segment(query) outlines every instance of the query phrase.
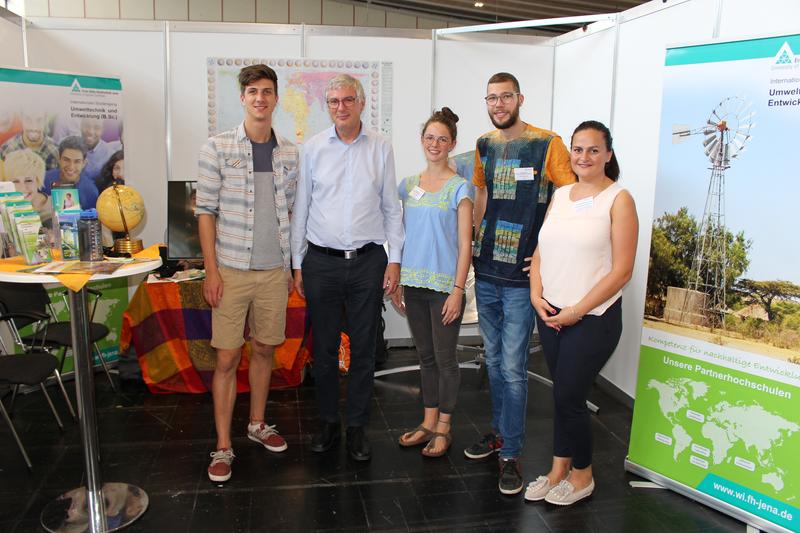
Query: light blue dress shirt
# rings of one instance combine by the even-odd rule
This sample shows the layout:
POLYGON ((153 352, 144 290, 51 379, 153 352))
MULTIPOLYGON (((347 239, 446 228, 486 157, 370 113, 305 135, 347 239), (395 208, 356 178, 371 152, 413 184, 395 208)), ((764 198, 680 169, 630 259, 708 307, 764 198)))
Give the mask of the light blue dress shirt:
POLYGON ((393 151, 390 142, 380 135, 365 128, 362 123, 360 135, 349 145, 338 139, 334 125, 313 137, 302 146, 300 172, 291 224, 291 242, 293 269, 299 269, 306 252, 308 240, 317 245, 342 250, 357 249, 371 242, 381 244, 389 242, 389 263, 400 263, 404 238, 401 208, 397 192, 393 151))

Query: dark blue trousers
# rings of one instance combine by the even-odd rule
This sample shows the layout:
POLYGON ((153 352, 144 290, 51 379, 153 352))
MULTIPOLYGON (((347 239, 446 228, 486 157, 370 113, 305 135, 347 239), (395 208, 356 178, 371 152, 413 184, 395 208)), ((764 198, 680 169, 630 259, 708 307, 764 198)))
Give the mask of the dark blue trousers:
POLYGON ((554 422, 554 444, 553 453, 555 457, 572 458, 573 468, 581 469, 591 466, 592 446, 591 418, 586 403, 593 382, 616 348, 622 332, 621 297, 600 316, 586 315, 577 323, 558 332, 547 326, 537 314, 537 326, 546 361, 554 384, 553 393, 555 407, 554 422))
POLYGON ((383 295, 382 283, 387 263, 387 257, 383 247, 377 247, 353 259, 330 256, 309 248, 302 265, 302 274, 307 307, 310 315, 313 341, 313 366, 320 419, 326 422, 338 422, 339 380, 338 355, 342 328, 346 324, 351 349, 347 388, 346 421, 348 427, 364 426, 368 423, 373 384, 377 328, 383 295))

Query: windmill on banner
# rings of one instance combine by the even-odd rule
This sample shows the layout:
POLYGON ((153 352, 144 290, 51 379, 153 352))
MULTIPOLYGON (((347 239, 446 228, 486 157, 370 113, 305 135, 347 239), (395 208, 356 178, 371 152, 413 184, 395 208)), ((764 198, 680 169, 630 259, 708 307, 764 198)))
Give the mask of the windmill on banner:
POLYGON ((724 98, 711 113, 703 127, 694 129, 683 126, 673 126, 673 145, 682 142, 694 135, 703 135, 704 152, 712 165, 705 205, 698 234, 687 286, 683 293, 680 322, 697 323, 714 327, 721 326, 726 308, 726 294, 728 259, 727 254, 728 245, 725 221, 725 176, 733 161, 741 154, 751 137, 755 112, 750 110, 752 104, 739 97, 724 98))

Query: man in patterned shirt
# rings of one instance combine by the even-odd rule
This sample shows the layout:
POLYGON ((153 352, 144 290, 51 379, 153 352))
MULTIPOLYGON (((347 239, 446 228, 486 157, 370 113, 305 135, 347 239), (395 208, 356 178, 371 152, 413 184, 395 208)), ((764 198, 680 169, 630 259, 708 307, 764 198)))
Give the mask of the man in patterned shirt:
POLYGON ((537 244, 538 235, 554 186, 575 182, 566 148, 558 134, 524 123, 518 115, 524 100, 517 80, 512 74, 501 72, 489 78, 485 100, 490 120, 497 129, 480 137, 477 142, 473 180, 476 187, 474 211, 475 236, 473 262, 476 279, 475 289, 480 331, 484 341, 492 404, 492 431, 464 452, 468 458, 483 459, 499 451, 500 465, 499 491, 504 494, 518 494, 523 486, 518 460, 522 450, 526 418, 528 345, 535 317, 531 303, 526 261, 530 261, 537 244))
POLYGON ((245 118, 239 126, 210 138, 200 151, 196 207, 200 240, 206 272, 203 293, 212 310, 212 346, 218 351, 212 386, 217 442, 208 471, 209 478, 216 483, 229 480, 234 456, 231 441, 231 422, 236 393, 236 374, 244 341, 245 318, 248 320, 251 342, 249 381, 251 391, 250 420, 247 437, 274 452, 286 451, 287 444, 274 427, 265 423, 265 412, 275 347, 284 341, 286 304, 292 284, 290 273, 289 213, 293 205, 298 169, 298 152, 295 146, 275 133, 272 128, 272 115, 278 100, 277 74, 267 65, 252 65, 241 69, 238 78, 245 118))
POLYGON ((59 167, 59 149, 53 139, 46 134, 46 113, 41 111, 22 110, 22 131, 5 142, 0 148, 0 159, 4 159, 12 152, 28 148, 40 156, 45 163, 45 169, 50 170, 59 167))

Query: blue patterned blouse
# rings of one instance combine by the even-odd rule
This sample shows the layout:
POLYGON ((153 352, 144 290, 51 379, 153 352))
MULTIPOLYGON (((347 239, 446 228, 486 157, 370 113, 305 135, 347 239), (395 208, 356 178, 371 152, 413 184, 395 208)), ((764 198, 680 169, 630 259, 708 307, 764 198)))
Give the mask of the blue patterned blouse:
POLYGON ((419 185, 420 175, 406 178, 400 183, 398 193, 404 208, 403 218, 406 238, 403 250, 401 268, 401 285, 428 289, 449 294, 453 288, 458 258, 458 224, 457 209, 461 201, 466 198, 473 200, 474 195, 472 186, 460 175, 453 175, 438 192, 426 192, 420 197, 416 198, 411 192, 419 185))

